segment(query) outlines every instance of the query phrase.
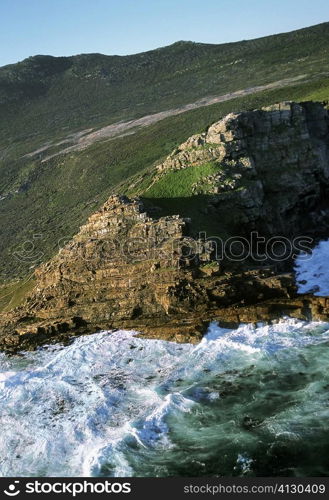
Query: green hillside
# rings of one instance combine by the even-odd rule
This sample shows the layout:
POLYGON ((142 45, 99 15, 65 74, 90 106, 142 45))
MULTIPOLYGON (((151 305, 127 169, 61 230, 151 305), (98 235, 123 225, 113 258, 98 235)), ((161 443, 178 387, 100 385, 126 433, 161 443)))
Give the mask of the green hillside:
POLYGON ((303 74, 310 75, 329 70, 329 22, 289 33, 252 40, 218 45, 187 42, 178 42, 170 46, 144 53, 127 56, 107 56, 99 54, 86 54, 70 57, 34 56, 19 63, 0 68, 0 141, 12 141, 13 137, 26 138, 42 137, 49 133, 51 138, 64 132, 107 124, 175 107, 212 94, 216 95, 303 74))

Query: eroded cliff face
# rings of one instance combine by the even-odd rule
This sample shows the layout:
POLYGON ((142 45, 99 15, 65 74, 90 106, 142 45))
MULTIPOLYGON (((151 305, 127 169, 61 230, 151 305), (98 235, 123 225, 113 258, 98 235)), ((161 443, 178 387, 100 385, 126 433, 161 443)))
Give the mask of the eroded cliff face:
POLYGON ((208 195, 203 197, 205 206, 201 209, 207 216, 216 218, 220 230, 229 234, 240 235, 255 230, 266 236, 281 234, 287 236, 309 233, 326 233, 329 223, 329 119, 328 110, 320 103, 309 102, 300 104, 289 102, 285 102, 250 112, 232 113, 210 126, 207 132, 193 136, 180 146, 161 164, 156 167, 151 186, 139 193, 146 197, 153 193, 157 184, 169 174, 210 162, 214 165, 214 171, 209 175, 202 176, 191 186, 191 196, 208 195))
MULTIPOLYGON (((128 328, 143 332, 151 337, 180 341, 198 342, 210 320, 218 320, 225 324, 272 319, 287 314, 301 318, 329 319, 329 299, 297 295, 292 274, 280 271, 274 266, 265 266, 215 261, 212 243, 191 237, 191 223, 178 215, 151 218, 140 200, 114 195, 81 227, 80 232, 51 260, 35 271, 36 285, 24 305, 1 317, 0 347, 8 351, 31 348, 53 340, 64 340, 71 335, 94 332, 101 329, 128 328)), ((329 228, 327 197, 329 182, 328 111, 319 104, 304 104, 284 103, 264 110, 229 115, 209 128, 207 132, 191 138, 182 145, 162 164, 154 169, 150 190, 170 172, 180 171, 211 160, 219 163, 218 173, 198 180, 192 187, 195 197, 201 191, 210 195, 204 213, 206 218, 217 217, 231 234, 242 235, 254 229, 265 235, 323 234, 329 228)))
MULTIPOLYGON (((72 334, 94 332, 101 329, 130 328, 144 332, 150 336, 174 340, 195 342, 200 339, 208 321, 217 317, 221 309, 237 304, 246 305, 267 299, 285 299, 290 297, 294 289, 288 276, 275 276, 273 270, 251 271, 236 273, 222 270, 220 264, 211 259, 212 251, 209 243, 188 238, 186 221, 177 216, 153 219, 146 214, 140 201, 113 195, 99 212, 92 215, 76 236, 51 260, 36 270, 35 275, 37 284, 24 305, 3 317, 0 341, 2 348, 13 350, 20 348, 29 348, 54 338, 58 340, 72 334)), ((228 321, 234 321, 233 315, 228 321)))

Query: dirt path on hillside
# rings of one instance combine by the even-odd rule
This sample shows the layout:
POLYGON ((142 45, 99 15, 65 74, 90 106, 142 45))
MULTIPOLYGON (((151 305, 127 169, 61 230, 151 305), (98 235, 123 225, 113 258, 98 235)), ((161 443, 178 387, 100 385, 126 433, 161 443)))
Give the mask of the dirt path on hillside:
POLYGON ((37 150, 32 152, 25 156, 33 157, 48 150, 66 143, 71 145, 43 158, 42 163, 56 156, 84 149, 97 141, 109 139, 135 133, 137 129, 151 125, 166 118, 184 113, 199 108, 253 94, 258 92, 280 88, 299 82, 301 83, 306 81, 307 75, 298 75, 298 76, 284 79, 267 84, 236 91, 218 96, 209 96, 189 104, 184 105, 180 107, 148 115, 141 118, 123 122, 118 122, 93 131, 89 129, 72 134, 65 139, 58 143, 46 144, 37 150))

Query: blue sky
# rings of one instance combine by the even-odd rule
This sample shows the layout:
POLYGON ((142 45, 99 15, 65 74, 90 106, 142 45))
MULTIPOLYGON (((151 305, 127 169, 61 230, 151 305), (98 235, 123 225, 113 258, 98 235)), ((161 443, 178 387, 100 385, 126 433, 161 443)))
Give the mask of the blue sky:
POLYGON ((0 0, 0 66, 18 61, 35 54, 68 55, 83 53, 98 52, 106 54, 130 54, 148 50, 169 44, 179 40, 189 40, 212 43, 220 43, 253 38, 270 34, 292 30, 329 20, 329 0, 208 0, 204 1, 198 0, 0 0))

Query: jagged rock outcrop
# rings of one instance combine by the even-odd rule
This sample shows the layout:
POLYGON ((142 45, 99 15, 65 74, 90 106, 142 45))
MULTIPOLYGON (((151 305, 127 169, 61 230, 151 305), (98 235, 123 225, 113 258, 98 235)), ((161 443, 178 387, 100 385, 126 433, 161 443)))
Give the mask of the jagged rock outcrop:
POLYGON ((211 259, 211 249, 207 243, 190 239, 185 234, 186 222, 177 216, 154 220, 146 214, 140 201, 117 196, 112 196, 99 212, 92 215, 76 236, 51 260, 36 270, 36 286, 24 305, 2 318, 0 348, 13 352, 22 349, 28 349, 52 340, 64 340, 71 335, 94 332, 101 329, 130 328, 144 332, 149 336, 179 341, 199 341, 209 320, 216 319, 228 324, 277 317, 286 312, 305 319, 312 313, 314 317, 325 317, 329 304, 311 297, 296 298, 296 291, 291 275, 277 275, 271 269, 251 270, 238 273, 222 271, 220 265, 211 259))
MULTIPOLYGON (((151 187, 170 172, 212 162, 218 167, 218 172, 199 179, 193 187, 191 195, 209 194, 204 211, 210 216, 224 221, 222 230, 230 230, 231 234, 248 234, 251 230, 256 230, 266 236, 279 234, 287 236, 309 233, 326 233, 329 223, 329 113, 322 103, 308 102, 302 103, 284 102, 260 110, 232 113, 210 126, 206 132, 191 137, 177 148, 164 162, 156 167, 151 187)), ((142 195, 148 195, 147 189, 142 195)))
MULTIPOLYGON (((72 335, 94 332, 101 329, 128 328, 140 331, 151 337, 193 342, 200 340, 208 322, 214 319, 226 324, 271 319, 287 314, 302 318, 329 319, 329 299, 297 295, 293 277, 286 267, 251 265, 249 259, 247 263, 217 262, 214 258, 214 248, 210 241, 190 238, 191 223, 178 215, 152 218, 139 200, 114 195, 81 228, 78 234, 52 259, 35 271, 36 285, 23 306, 0 317, 0 348, 13 352, 34 347, 52 340, 64 340, 72 335)), ((153 184, 168 172, 215 159, 222 168, 207 181, 209 193, 208 205, 204 207, 206 218, 216 215, 226 226, 226 234, 244 235, 253 230, 267 236, 308 234, 321 235, 329 229, 329 169, 328 112, 322 105, 315 103, 285 103, 262 110, 231 114, 211 126, 206 133, 191 137, 154 171, 153 184)))
POLYGON ((239 275, 221 272, 220 265, 211 259, 211 250, 208 243, 187 238, 185 221, 177 216, 153 219, 146 214, 140 201, 117 196, 112 196, 99 212, 92 215, 76 236, 51 260, 36 270, 36 286, 24 305, 4 317, 2 328, 4 332, 0 338, 0 346, 10 351, 34 346, 53 338, 62 339, 71 334, 91 332, 107 328, 133 328, 158 337, 183 341, 196 341, 201 338, 205 323, 221 309, 237 303, 243 305, 266 299, 287 299, 293 294, 293 287, 288 276, 273 276, 273 271, 246 272, 239 275))

